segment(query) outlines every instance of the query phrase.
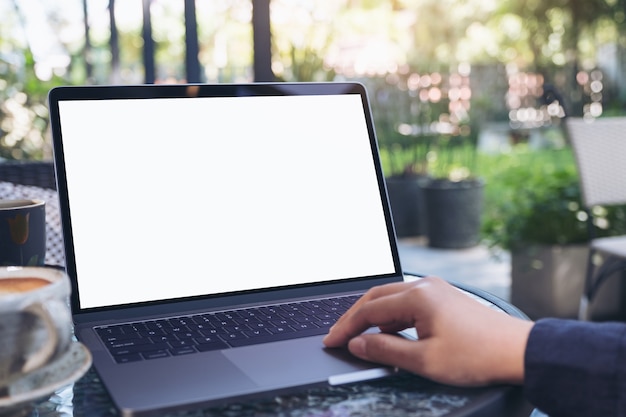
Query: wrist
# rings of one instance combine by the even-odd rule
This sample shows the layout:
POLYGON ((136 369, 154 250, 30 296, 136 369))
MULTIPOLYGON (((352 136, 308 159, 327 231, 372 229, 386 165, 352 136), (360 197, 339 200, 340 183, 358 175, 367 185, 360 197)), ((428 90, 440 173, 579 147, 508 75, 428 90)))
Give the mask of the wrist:
POLYGON ((502 342, 499 351, 502 366, 495 365, 500 370, 500 374, 495 376, 498 382, 517 384, 523 384, 524 380, 525 367, 524 358, 530 332, 534 324, 532 321, 511 318, 511 322, 502 327, 501 340, 502 342))

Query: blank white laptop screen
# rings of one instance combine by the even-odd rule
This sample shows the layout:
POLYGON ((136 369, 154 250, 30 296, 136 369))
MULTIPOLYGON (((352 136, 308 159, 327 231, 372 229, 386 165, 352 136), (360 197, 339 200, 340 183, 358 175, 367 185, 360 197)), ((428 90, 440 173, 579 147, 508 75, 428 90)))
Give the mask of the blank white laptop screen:
POLYGON ((357 94, 343 95, 167 98, 149 99, 60 101, 59 108, 76 265, 79 281, 81 307, 87 308, 290 285, 393 273, 395 268, 376 176, 361 97, 357 94))

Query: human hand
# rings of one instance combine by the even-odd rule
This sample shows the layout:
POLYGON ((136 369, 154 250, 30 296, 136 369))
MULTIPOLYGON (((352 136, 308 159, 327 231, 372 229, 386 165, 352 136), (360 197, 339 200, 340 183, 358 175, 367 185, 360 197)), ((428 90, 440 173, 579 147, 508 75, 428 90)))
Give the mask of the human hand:
POLYGON ((428 277, 412 282, 392 284, 372 288, 345 313, 330 330, 324 341, 326 347, 339 347, 347 345, 351 353, 363 359, 400 368, 440 382, 456 385, 475 386, 497 383, 522 383, 524 375, 524 354, 528 337, 533 324, 487 307, 463 293, 440 278, 428 277), (398 337, 396 333, 410 327, 415 327, 419 337, 416 341, 398 337), (382 332, 377 334, 361 334, 371 326, 378 326, 382 332))

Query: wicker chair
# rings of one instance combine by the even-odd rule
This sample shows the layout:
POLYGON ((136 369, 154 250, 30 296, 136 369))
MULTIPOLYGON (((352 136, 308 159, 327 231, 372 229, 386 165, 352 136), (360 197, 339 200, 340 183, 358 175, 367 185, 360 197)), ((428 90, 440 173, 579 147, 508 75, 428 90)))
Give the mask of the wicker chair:
POLYGON ((16 162, 0 162, 0 181, 24 185, 37 186, 43 188, 56 190, 56 182, 53 162, 49 161, 38 161, 16 162))
POLYGON ((579 320, 589 320, 589 305, 603 282, 615 273, 626 269, 626 236, 619 236, 596 238, 593 234, 593 206, 605 206, 622 205, 626 204, 626 167, 623 158, 626 153, 626 117, 612 117, 588 121, 582 119, 570 118, 566 120, 566 128, 570 142, 575 154, 579 173, 583 204, 588 214, 589 228, 591 235, 590 248, 585 284, 579 307, 579 320))

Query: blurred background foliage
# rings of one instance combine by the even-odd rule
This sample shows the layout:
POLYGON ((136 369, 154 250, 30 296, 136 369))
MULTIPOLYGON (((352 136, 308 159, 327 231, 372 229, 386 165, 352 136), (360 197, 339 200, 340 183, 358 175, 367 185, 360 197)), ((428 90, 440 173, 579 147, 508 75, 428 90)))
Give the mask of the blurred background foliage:
MULTIPOLYGON (((400 125, 407 124, 400 114, 407 114, 426 125, 452 115, 452 124, 470 124, 469 113, 481 123, 471 122, 475 129, 493 120, 517 123, 515 110, 523 109, 528 123, 527 109, 542 110, 536 102, 545 83, 561 92, 564 107, 570 114, 598 116, 624 111, 626 100, 626 0, 271 0, 272 69, 277 79, 291 81, 355 79, 393 91, 375 94, 375 99, 396 95, 394 99, 373 105, 388 120, 379 122, 381 141, 395 143, 400 125), (465 105, 467 115, 441 105, 449 99, 450 78, 458 75, 469 78, 471 101, 465 105), (422 79, 419 89, 432 93, 431 97, 417 96, 418 102, 409 103, 418 89, 401 81, 413 81, 417 73, 422 79), (441 85, 425 83, 424 75, 441 78, 441 85)), ((46 124, 39 120, 45 100, 45 89, 58 84, 142 83, 144 79, 143 47, 144 7, 149 7, 155 50, 156 82, 185 82, 185 26, 182 0, 5 0, 0 5, 2 24, 0 28, 1 135, 2 157, 10 159, 43 158, 48 153, 34 151, 46 144, 46 124), (27 118, 16 115, 16 105, 33 113, 27 118), (35 132, 21 124, 32 123, 35 132)), ((253 80, 252 0, 195 2, 199 44, 199 58, 203 82, 232 82, 253 80)))
MULTIPOLYGON (((529 120, 527 108, 543 113, 539 102, 544 84, 558 91, 568 114, 597 116, 622 112, 626 102, 626 0, 322 0, 314 2, 298 0, 271 0, 272 70, 277 79, 291 81, 356 79, 374 85, 380 141, 394 147, 400 135, 465 134, 453 131, 460 125, 472 125, 472 135, 490 121, 520 122, 515 111, 521 109, 523 127, 542 127, 553 120, 529 120), (463 77, 470 88, 463 110, 449 108, 450 102, 459 101, 449 93, 457 88, 449 83, 457 76, 463 77), (420 131, 405 129, 416 124, 402 119, 402 113, 419 121, 420 131), (418 86, 407 84, 419 76, 418 86)), ((49 158, 45 107, 45 91, 58 84, 142 83, 144 78, 143 55, 144 7, 149 7, 155 50, 156 82, 185 82, 185 45, 184 2, 177 0, 66 0, 6 0, 0 6, 3 23, 0 29, 0 156, 9 159, 49 158)), ((252 0, 226 0, 217 2, 195 2, 202 82, 252 81, 253 77, 252 0)))

